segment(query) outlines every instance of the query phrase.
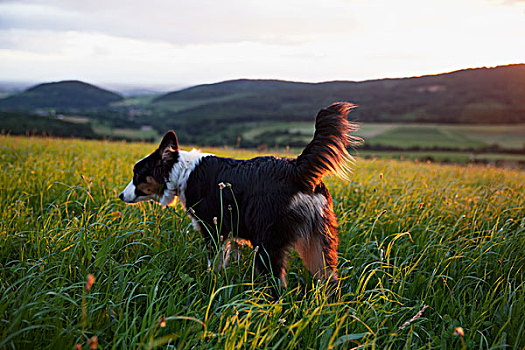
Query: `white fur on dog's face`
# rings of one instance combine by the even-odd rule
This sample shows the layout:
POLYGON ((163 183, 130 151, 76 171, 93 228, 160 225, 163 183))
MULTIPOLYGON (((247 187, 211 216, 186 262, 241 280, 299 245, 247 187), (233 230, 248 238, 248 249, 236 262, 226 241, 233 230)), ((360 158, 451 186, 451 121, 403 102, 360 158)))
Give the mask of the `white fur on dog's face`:
POLYGON ((119 197, 125 202, 128 203, 134 203, 136 198, 135 193, 135 186, 133 183, 133 181, 130 181, 130 182, 124 190, 120 195, 119 197))

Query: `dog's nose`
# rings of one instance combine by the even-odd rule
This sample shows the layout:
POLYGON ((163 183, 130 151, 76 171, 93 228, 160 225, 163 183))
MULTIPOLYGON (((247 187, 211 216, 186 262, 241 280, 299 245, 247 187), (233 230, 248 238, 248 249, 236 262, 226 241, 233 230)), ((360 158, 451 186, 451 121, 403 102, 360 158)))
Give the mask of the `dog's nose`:
POLYGON ((124 196, 122 192, 119 196, 119 197, 123 202, 124 200, 124 196))

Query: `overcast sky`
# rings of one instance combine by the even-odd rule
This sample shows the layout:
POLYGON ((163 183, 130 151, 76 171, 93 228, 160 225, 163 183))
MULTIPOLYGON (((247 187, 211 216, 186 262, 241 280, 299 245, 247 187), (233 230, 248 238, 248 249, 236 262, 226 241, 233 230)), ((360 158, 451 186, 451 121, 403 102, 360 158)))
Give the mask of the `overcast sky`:
POLYGON ((98 84, 111 83, 189 85, 241 78, 271 78, 313 82, 333 80, 358 80, 431 74, 466 68, 525 62, 525 0, 312 0, 204 0, 181 1, 177 0, 0 0, 0 80, 37 82, 76 79, 98 84))

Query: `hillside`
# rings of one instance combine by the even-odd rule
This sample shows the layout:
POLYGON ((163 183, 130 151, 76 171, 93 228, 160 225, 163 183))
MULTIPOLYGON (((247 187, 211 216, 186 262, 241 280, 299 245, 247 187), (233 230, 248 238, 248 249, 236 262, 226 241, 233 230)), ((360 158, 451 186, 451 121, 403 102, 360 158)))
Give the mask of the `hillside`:
POLYGON ((84 123, 75 123, 64 120, 57 119, 49 116, 43 116, 31 114, 27 114, 18 112, 8 112, 0 111, 0 130, 2 134, 19 135, 41 135, 59 137, 77 137, 90 139, 97 137, 90 124, 84 123))
POLYGON ((367 140, 360 150, 391 151, 452 151, 486 153, 525 153, 525 63, 491 68, 477 68, 436 75, 409 78, 375 80, 359 82, 337 81, 318 83, 303 83, 274 80, 236 80, 196 86, 162 95, 145 95, 123 98, 119 95, 79 81, 68 81, 39 85, 0 101, 0 111, 16 112, 24 115, 24 123, 17 123, 0 115, 0 130, 12 133, 45 133, 59 136, 63 134, 64 125, 48 119, 31 120, 35 114, 46 114, 40 108, 52 108, 50 115, 65 121, 83 125, 78 137, 93 133, 98 137, 155 140, 167 130, 174 129, 182 143, 189 144, 254 148, 281 147, 302 148, 312 139, 315 115, 319 109, 339 100, 351 101, 360 106, 350 114, 350 119, 363 122, 358 135, 367 140))
POLYGON ((111 103, 123 100, 122 96, 113 92, 102 89, 96 86, 79 81, 59 81, 61 82, 45 83, 32 87, 22 92, 0 100, 0 109, 21 109, 25 110, 41 108, 70 109, 70 108, 83 109, 107 107, 111 103))
POLYGON ((525 123, 525 63, 491 68, 479 68, 462 70, 443 74, 409 78, 373 80, 360 82, 338 81, 319 83, 302 83, 273 80, 236 80, 206 85, 202 85, 162 95, 153 101, 153 105, 162 110, 177 124, 192 123, 196 121, 212 120, 216 122, 272 121, 311 121, 319 108, 339 100, 350 101, 361 106, 352 116, 362 122, 416 122, 481 124, 492 123, 525 123))

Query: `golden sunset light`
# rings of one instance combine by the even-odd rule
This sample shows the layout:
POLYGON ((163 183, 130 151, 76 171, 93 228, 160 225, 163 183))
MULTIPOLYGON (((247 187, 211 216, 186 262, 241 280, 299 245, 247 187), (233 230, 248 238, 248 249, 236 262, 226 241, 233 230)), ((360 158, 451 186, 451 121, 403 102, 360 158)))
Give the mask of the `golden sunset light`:
POLYGON ((281 349, 286 350, 319 349, 525 349, 525 0, 0 0, 0 349, 281 349))

